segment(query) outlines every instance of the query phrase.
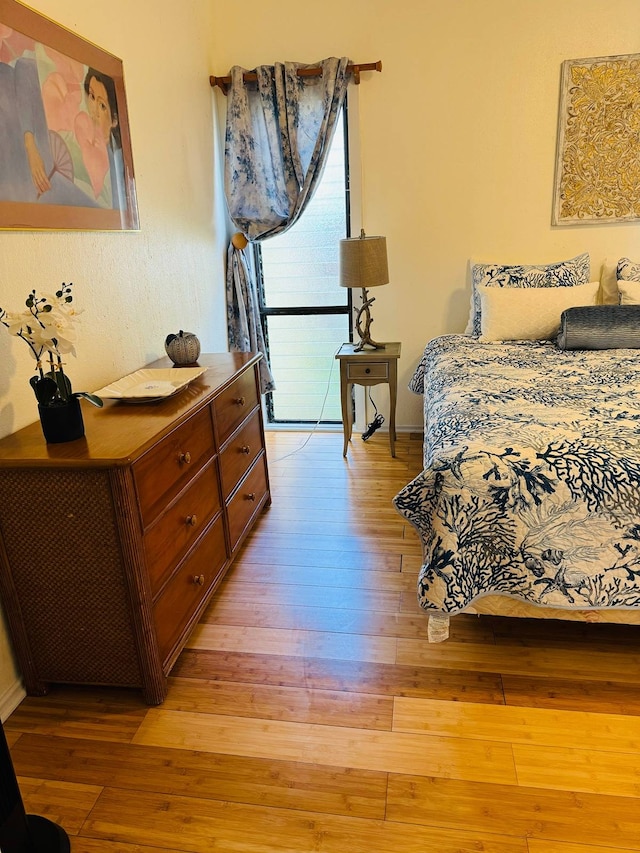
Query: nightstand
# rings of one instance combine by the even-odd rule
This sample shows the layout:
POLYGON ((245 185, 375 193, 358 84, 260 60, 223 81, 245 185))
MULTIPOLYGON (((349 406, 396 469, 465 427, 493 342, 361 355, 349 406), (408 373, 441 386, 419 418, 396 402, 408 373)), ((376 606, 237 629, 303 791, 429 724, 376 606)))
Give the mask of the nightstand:
POLYGON ((395 458, 395 415, 397 392, 397 365, 401 350, 401 342, 385 343, 384 348, 354 352, 356 344, 344 343, 335 357, 340 361, 341 400, 344 436, 343 457, 347 455, 348 446, 352 433, 352 417, 351 394, 353 384, 369 386, 385 383, 389 385, 390 406, 389 419, 389 435, 391 456, 395 458))

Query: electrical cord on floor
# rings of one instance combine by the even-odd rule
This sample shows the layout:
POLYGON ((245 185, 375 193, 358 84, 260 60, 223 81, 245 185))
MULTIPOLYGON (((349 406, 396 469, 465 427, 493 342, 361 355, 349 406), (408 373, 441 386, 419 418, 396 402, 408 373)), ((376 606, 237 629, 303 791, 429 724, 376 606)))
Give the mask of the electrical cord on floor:
POLYGON ((368 425, 367 430, 362 435, 362 440, 367 441, 374 433, 378 429, 383 425, 385 419, 383 415, 379 414, 376 406, 372 398, 370 387, 368 393, 369 400, 373 407, 375 412, 375 417, 368 425))
POLYGON ((269 460, 269 464, 274 464, 288 458, 303 449, 310 440, 321 422, 328 396, 330 388, 331 379, 335 362, 335 358, 342 347, 342 343, 335 352, 331 364, 324 397, 318 418, 305 440, 299 447, 288 453, 274 460, 269 460))

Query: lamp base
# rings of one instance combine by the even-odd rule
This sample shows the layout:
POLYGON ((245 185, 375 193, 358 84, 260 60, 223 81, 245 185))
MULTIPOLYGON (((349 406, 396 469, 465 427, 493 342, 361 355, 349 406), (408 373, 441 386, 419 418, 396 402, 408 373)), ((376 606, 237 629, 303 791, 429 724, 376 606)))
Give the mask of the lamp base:
POLYGON ((365 341, 361 340, 353 349, 353 352, 372 351, 372 352, 378 350, 385 349, 387 345, 371 341, 365 341))
POLYGON ((358 311, 355 320, 355 324, 360 340, 359 344, 354 348, 354 352, 359 352, 365 349, 384 349, 385 345, 374 341, 370 335, 370 327, 373 321, 370 312, 370 307, 375 300, 375 297, 369 298, 367 288, 362 288, 362 305, 358 311))

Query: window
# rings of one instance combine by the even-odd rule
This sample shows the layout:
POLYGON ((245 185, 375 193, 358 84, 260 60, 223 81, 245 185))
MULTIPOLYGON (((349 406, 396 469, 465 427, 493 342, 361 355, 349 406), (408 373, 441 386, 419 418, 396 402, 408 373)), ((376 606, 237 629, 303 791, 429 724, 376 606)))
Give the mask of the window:
POLYGON ((339 368, 334 356, 342 343, 351 339, 350 290, 339 287, 339 241, 348 235, 348 174, 346 104, 342 120, 338 122, 328 159, 318 188, 298 222, 287 231, 256 245, 256 265, 261 313, 267 348, 277 389, 266 397, 267 419, 268 423, 336 423, 341 421, 339 382, 339 368))

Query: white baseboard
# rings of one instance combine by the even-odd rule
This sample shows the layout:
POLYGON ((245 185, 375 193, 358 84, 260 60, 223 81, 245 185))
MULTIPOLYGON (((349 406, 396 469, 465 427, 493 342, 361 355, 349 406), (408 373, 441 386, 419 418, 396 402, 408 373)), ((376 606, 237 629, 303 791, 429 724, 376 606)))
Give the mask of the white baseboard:
POLYGON ((3 723, 19 705, 26 695, 21 679, 17 679, 14 684, 7 688, 0 696, 0 719, 3 723))

